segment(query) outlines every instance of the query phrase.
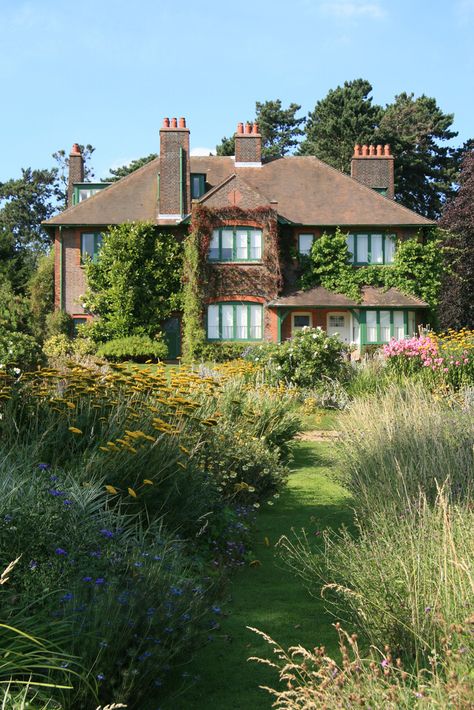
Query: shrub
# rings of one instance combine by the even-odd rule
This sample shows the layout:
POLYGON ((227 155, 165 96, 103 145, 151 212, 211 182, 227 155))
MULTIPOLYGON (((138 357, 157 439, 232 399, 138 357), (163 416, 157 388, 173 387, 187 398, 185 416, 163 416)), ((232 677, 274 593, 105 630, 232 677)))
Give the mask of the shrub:
POLYGON ((47 314, 45 321, 46 325, 46 334, 48 338, 56 335, 64 335, 69 337, 72 335, 73 327, 73 323, 71 315, 63 310, 55 310, 47 314))
POLYGON ((20 332, 8 332, 0 331, 0 367, 9 369, 13 368, 24 371, 34 369, 37 365, 42 364, 43 358, 39 344, 33 337, 20 332))
POLYGON ((232 361, 241 358, 245 348, 245 343, 232 342, 232 341, 227 342, 209 343, 204 343, 201 345, 196 345, 194 352, 194 357, 202 361, 220 363, 232 361))
POLYGON ((244 357, 249 360, 260 363, 265 369, 268 379, 273 382, 283 381, 296 386, 305 388, 314 387, 325 378, 338 379, 345 379, 347 367, 346 358, 349 350, 336 335, 328 336, 326 332, 320 328, 302 328, 292 339, 281 345, 267 344, 249 348, 244 357))
POLYGON ((91 338, 87 337, 83 337, 80 335, 72 341, 72 348, 75 355, 79 357, 84 357, 88 355, 92 355, 96 354, 98 348, 95 342, 91 338))
POLYGON ((113 339, 99 346, 97 352, 98 356, 113 361, 125 361, 130 360, 136 362, 145 362, 148 360, 156 361, 165 359, 168 353, 166 344, 160 340, 153 340, 147 336, 142 336, 136 335, 127 337, 113 339))
POLYGON ((63 357, 72 354, 73 342, 69 337, 63 334, 58 335, 53 335, 44 342, 43 349, 44 354, 48 357, 55 358, 63 357))

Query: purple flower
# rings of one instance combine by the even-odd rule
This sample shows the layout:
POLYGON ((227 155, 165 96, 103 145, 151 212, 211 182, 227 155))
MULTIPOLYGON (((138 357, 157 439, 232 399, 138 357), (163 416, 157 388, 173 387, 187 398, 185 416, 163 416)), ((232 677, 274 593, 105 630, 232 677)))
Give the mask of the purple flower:
POLYGON ((91 582, 93 578, 90 576, 84 576, 83 579, 84 582, 91 582))
POLYGON ((114 533, 113 532, 106 529, 101 529, 100 532, 103 536, 110 539, 110 538, 114 537, 114 533))
POLYGON ((50 464, 46 463, 42 463, 38 464, 38 469, 42 471, 48 470, 50 468, 50 464))
POLYGON ((425 607, 425 613, 427 613, 431 612, 432 608, 430 606, 426 606, 428 607, 425 607))
POLYGON ((381 665, 384 669, 385 668, 389 666, 389 664, 388 660, 384 658, 381 663, 381 665))
POLYGON ((61 599, 62 602, 66 602, 72 600, 73 596, 74 595, 70 592, 69 592, 65 594, 61 599))
POLYGON ((64 493, 56 489, 50 489, 49 492, 52 496, 56 497, 64 495, 62 494, 64 493))
POLYGON ((67 555, 68 553, 62 548, 59 547, 55 549, 55 553, 58 555, 68 556, 67 555))
POLYGON ((103 578, 98 578, 95 580, 95 584, 97 585, 101 585, 105 583, 105 579, 103 578))
POLYGON ((69 506, 72 505, 72 501, 68 499, 64 499, 63 502, 65 506, 69 506))

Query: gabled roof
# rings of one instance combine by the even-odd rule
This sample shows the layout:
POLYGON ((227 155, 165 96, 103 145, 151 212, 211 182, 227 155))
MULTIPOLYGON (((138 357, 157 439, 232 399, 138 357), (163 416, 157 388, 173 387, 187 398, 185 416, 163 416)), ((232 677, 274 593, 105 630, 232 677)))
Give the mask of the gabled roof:
POLYGON ((316 307, 349 308, 371 307, 384 308, 429 308, 428 304, 413 296, 405 294, 395 288, 383 289, 370 286, 366 286, 361 289, 362 301, 357 302, 342 294, 332 292, 321 286, 310 289, 290 292, 270 302, 267 306, 290 307, 316 307))
MULTIPOLYGON (((312 226, 429 226, 435 223, 387 198, 312 156, 293 156, 268 160, 259 167, 236 167, 233 157, 217 156, 191 156, 191 173, 205 173, 208 189, 217 188, 234 175, 261 196, 265 203, 276 202, 274 206, 281 217, 296 224, 312 226)), ((47 221, 45 225, 106 225, 141 220, 158 224, 158 189, 159 157, 144 166, 75 206, 70 207, 60 214, 47 221)), ((229 201, 226 191, 221 190, 222 206, 229 206, 229 201)), ((212 199, 213 206, 219 206, 219 200, 212 199)), ((208 193, 201 199, 206 204, 208 193)))

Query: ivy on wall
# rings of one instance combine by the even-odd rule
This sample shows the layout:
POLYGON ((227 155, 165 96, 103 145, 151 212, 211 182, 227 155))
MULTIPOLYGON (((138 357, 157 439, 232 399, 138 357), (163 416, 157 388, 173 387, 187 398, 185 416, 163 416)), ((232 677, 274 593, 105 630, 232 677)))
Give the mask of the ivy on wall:
POLYGON ((234 281, 233 294, 260 295, 254 292, 257 285, 261 293, 275 298, 282 286, 282 281, 278 242, 278 231, 277 214, 272 207, 261 207, 245 210, 235 206, 220 208, 209 208, 202 205, 195 205, 193 211, 189 234, 184 243, 183 293, 183 360, 188 362, 194 359, 206 341, 203 319, 204 303, 209 299, 225 293, 224 285, 234 281), (241 267, 230 263, 220 265, 226 270, 223 274, 208 261, 208 252, 213 229, 231 224, 245 225, 250 223, 258 225, 262 230, 264 245, 262 263, 254 267, 246 267, 246 272, 253 268, 258 269, 258 279, 253 278, 252 294, 249 294, 241 267), (235 269, 236 280, 230 277, 235 269))
POLYGON ((443 251, 437 229, 428 234, 424 244, 419 239, 398 240, 393 265, 369 265, 355 268, 350 262, 347 241, 347 235, 338 228, 335 234, 324 234, 314 242, 310 256, 302 258, 302 272, 300 280, 301 288, 306 289, 320 285, 331 291, 343 294, 357 302, 362 302, 361 287, 366 286, 381 287, 387 289, 393 287, 408 295, 418 297, 427 303, 433 309, 438 305, 441 283, 444 270, 444 263, 443 251))

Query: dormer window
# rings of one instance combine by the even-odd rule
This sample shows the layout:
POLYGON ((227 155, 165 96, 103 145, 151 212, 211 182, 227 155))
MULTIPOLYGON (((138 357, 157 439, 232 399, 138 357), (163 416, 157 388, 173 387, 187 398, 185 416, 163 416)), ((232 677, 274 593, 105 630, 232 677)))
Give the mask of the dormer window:
POLYGON ((242 227, 232 227, 213 230, 208 257, 210 261, 223 262, 237 262, 260 261, 262 256, 262 231, 258 229, 242 227))
POLYGON ((75 183, 73 188, 72 205, 76 205, 94 195, 98 192, 107 187, 112 183, 75 183))
POLYGON ((191 173, 191 199, 199 199, 205 192, 205 174, 191 173))

